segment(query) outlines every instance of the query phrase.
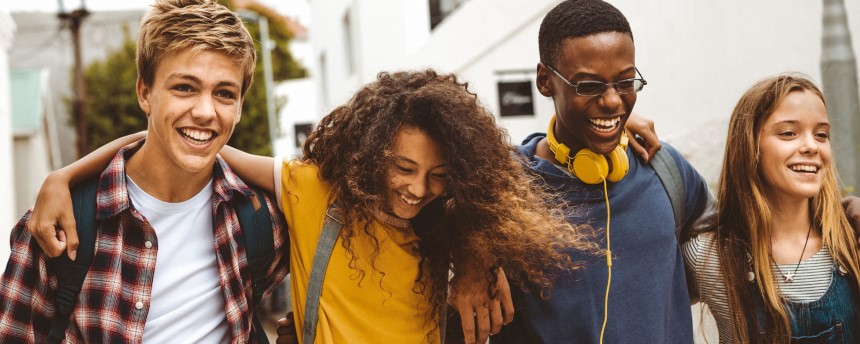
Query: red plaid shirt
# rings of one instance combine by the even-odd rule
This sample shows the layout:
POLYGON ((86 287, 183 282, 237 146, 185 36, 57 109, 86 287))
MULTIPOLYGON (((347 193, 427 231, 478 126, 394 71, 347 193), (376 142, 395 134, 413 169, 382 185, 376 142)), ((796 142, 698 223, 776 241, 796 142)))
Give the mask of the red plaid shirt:
MULTIPOLYGON (((126 187, 125 161, 142 145, 141 140, 122 149, 101 175, 97 206, 97 219, 113 225, 103 226, 97 238, 94 258, 79 295, 65 337, 67 343, 140 343, 147 315, 156 260, 157 240, 154 229, 131 204, 126 187), (135 307, 139 301, 144 305, 140 310, 135 307), (144 246, 149 240, 151 248, 144 246)), ((45 343, 52 322, 57 286, 57 279, 47 273, 46 256, 25 227, 31 215, 28 211, 13 229, 11 240, 11 255, 0 283, 0 343, 45 343)), ((214 165, 212 207, 215 240, 213 253, 217 256, 219 275, 225 302, 225 311, 232 343, 256 342, 256 330, 252 328, 253 305, 250 272, 248 268, 245 249, 236 239, 242 236, 237 216, 230 202, 234 192, 250 194, 250 190, 219 157, 214 165)), ((267 293, 283 279, 288 271, 288 241, 286 225, 274 202, 266 196, 275 231, 274 260, 267 273, 270 278, 265 285, 267 293)))

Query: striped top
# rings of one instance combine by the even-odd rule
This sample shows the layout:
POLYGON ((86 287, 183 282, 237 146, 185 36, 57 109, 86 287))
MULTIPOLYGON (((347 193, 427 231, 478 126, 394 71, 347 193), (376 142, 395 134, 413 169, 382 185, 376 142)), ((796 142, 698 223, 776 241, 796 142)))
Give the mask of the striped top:
MULTIPOLYGON (((710 232, 696 236, 683 245, 683 252, 688 271, 691 275, 689 280, 695 280, 699 291, 700 301, 707 304, 715 318, 719 333, 720 343, 737 343, 734 337, 732 320, 728 306, 727 295, 720 268, 718 257, 718 248, 714 239, 714 233, 710 232)), ((778 264, 779 268, 784 274, 792 273, 797 268, 792 281, 788 283, 773 264, 773 274, 782 295, 791 302, 804 303, 815 301, 822 297, 829 287, 832 279, 832 268, 834 261, 825 244, 821 249, 811 257, 801 263, 799 267, 795 264, 778 264)))

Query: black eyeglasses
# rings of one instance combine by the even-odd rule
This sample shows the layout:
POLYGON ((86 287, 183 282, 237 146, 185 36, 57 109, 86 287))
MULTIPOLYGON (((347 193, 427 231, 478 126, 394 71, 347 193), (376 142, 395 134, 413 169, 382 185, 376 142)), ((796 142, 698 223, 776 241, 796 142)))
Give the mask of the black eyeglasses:
POLYGON ((612 83, 607 83, 600 81, 578 81, 576 84, 572 83, 564 77, 556 70, 548 65, 544 65, 550 70, 570 87, 574 89, 579 96, 599 96, 604 93, 608 86, 612 86, 620 94, 626 94, 635 93, 641 91, 647 83, 647 82, 638 70, 638 68, 634 67, 635 71, 641 77, 622 80, 612 83))

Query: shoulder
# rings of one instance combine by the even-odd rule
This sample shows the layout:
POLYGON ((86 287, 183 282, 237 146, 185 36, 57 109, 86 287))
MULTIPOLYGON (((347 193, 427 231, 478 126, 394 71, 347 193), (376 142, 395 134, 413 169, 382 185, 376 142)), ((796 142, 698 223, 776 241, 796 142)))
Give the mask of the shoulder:
POLYGON ((541 133, 533 133, 527 136, 520 144, 516 146, 517 150, 525 157, 529 160, 534 160, 538 144, 546 135, 545 133, 541 133))
POLYGON ((317 165, 297 160, 283 160, 281 163, 280 177, 281 187, 289 191, 307 190, 318 191, 326 186, 320 174, 320 170, 317 165))
POLYGON ((684 156, 681 152, 671 145, 665 142, 662 142, 662 149, 671 156, 675 163, 678 167, 682 174, 692 173, 701 178, 696 170, 684 156))

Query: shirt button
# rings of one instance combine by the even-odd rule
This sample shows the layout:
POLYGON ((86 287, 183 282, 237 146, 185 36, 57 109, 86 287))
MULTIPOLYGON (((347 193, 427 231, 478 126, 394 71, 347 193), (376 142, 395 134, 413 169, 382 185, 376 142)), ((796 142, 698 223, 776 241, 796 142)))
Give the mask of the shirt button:
POLYGON ((145 247, 148 248, 152 248, 153 245, 151 241, 146 241, 144 244, 145 247))
POLYGON ((138 301, 135 305, 135 308, 139 310, 143 308, 144 306, 143 302, 138 301))

